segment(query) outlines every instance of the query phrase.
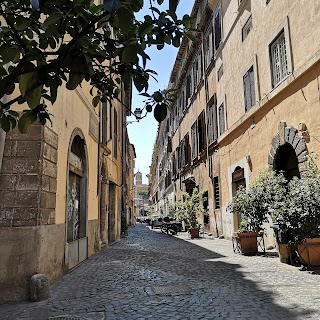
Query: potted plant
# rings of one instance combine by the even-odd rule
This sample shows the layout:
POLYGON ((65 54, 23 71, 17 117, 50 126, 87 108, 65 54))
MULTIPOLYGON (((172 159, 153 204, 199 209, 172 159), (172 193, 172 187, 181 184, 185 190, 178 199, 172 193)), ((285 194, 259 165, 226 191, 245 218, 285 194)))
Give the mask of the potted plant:
POLYGON ((272 216, 276 211, 283 208, 283 199, 285 192, 284 186, 286 181, 283 176, 277 174, 271 170, 265 170, 260 172, 259 176, 246 188, 241 186, 237 191, 231 202, 228 206, 228 209, 235 214, 240 214, 242 220, 241 221, 239 229, 234 235, 243 254, 250 253, 254 253, 258 252, 257 239, 258 235, 264 233, 263 223, 268 222, 270 215, 272 216))
POLYGON ((281 231, 290 233, 292 236, 292 243, 296 244, 300 262, 303 264, 310 266, 320 265, 320 182, 320 172, 313 166, 311 166, 303 173, 301 178, 294 177, 288 184, 287 209, 278 214, 279 227, 281 231))
POLYGON ((196 188, 194 188, 192 193, 190 196, 187 192, 183 192, 182 196, 182 200, 176 203, 176 209, 177 215, 179 215, 181 219, 185 220, 189 228, 190 235, 192 239, 195 238, 199 238, 200 225, 198 219, 202 213, 204 215, 208 214, 203 206, 203 201, 205 201, 204 195, 205 191, 200 191, 196 188))

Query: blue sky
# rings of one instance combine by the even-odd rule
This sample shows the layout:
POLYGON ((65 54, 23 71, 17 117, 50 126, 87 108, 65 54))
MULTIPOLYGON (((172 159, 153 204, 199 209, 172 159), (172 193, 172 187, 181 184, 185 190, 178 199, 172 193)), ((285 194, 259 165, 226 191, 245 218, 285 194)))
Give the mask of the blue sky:
MULTIPOLYGON (((149 167, 151 163, 151 159, 157 131, 158 123, 153 117, 153 113, 149 113, 147 117, 141 120, 139 123, 135 122, 128 125, 128 129, 130 142, 134 144, 136 152, 135 172, 139 170, 142 174, 143 178, 143 183, 147 183, 147 178, 146 176, 149 172, 149 167)), ((155 48, 149 48, 147 52, 151 59, 147 64, 147 68, 154 70, 158 73, 157 79, 158 83, 154 80, 150 80, 148 92, 152 93, 157 90, 166 88, 168 84, 169 78, 177 53, 177 49, 172 46, 165 46, 165 48, 159 51, 155 48)), ((178 17, 182 17, 185 14, 190 14, 194 1, 192 0, 184 0, 179 3, 177 13, 178 17)), ((141 109, 144 105, 143 102, 145 98, 140 96, 138 92, 134 89, 132 97, 132 111, 140 107, 141 109)), ((138 14, 143 16, 150 13, 149 6, 149 1, 145 1, 145 8, 138 14)), ((168 6, 168 1, 164 1, 164 4, 160 7, 165 10, 168 6)), ((134 120, 134 117, 128 117, 127 121, 134 120)))

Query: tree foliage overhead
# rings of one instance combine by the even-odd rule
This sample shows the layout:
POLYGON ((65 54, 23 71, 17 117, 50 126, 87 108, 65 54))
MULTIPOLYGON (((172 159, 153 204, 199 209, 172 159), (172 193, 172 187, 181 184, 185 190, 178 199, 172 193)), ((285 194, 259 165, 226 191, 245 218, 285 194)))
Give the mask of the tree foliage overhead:
POLYGON ((147 68, 147 62, 150 58, 145 51, 148 47, 155 46, 160 50, 166 45, 179 46, 184 34, 191 38, 189 26, 191 18, 186 15, 181 19, 176 16, 177 0, 169 0, 169 9, 160 12, 159 7, 165 0, 149 0, 150 14, 139 20, 135 16, 142 8, 145 0, 103 0, 100 5, 91 0, 3 0, 0 6, 0 126, 7 132, 18 124, 20 132, 25 132, 30 124, 37 120, 44 124, 50 117, 47 110, 47 103, 55 104, 60 86, 64 86, 70 90, 76 89, 84 80, 92 85, 93 105, 97 106, 100 101, 105 102, 115 99, 120 99, 121 88, 128 90, 132 82, 139 92, 147 98, 146 112, 154 111, 155 118, 159 121, 163 120, 166 114, 166 108, 173 92, 160 90, 152 94, 147 93, 149 78, 155 76, 156 72, 147 68), (14 112, 11 107, 15 103, 27 103, 28 108, 21 114, 14 112))

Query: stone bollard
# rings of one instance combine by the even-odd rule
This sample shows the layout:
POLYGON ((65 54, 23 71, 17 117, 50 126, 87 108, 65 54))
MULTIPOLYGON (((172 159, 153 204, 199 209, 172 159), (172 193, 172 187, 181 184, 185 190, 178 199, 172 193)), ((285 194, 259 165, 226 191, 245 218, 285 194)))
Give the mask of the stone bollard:
POLYGON ((43 274, 36 274, 31 277, 30 282, 30 301, 35 302, 46 300, 50 297, 49 291, 49 283, 47 275, 43 274))

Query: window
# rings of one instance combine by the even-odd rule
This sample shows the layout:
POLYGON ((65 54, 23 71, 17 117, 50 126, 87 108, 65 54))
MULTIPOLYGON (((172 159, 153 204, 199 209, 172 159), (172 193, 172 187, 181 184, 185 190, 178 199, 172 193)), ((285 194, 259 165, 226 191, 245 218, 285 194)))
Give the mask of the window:
POLYGON ((222 36, 221 27, 221 20, 220 7, 218 7, 215 12, 214 15, 214 24, 215 42, 215 48, 217 49, 219 46, 221 42, 221 34, 222 36))
POLYGON ((197 136, 197 122, 196 122, 192 125, 191 130, 191 135, 192 151, 192 160, 196 158, 198 154, 197 136))
POLYGON ((198 123, 197 127, 198 131, 198 151, 199 153, 206 149, 206 132, 205 117, 205 113, 206 112, 202 111, 198 118, 198 123))
POLYGON ((225 131, 225 115, 224 104, 222 103, 219 108, 218 112, 219 116, 219 134, 222 135, 225 131))
POLYGON ((104 101, 104 103, 102 103, 101 111, 102 125, 101 127, 102 133, 101 137, 102 141, 100 141, 104 144, 107 144, 107 105, 104 101))
POLYGON ((249 17, 249 18, 242 29, 242 41, 244 41, 250 32, 252 28, 252 16, 249 17))
POLYGON ((205 69, 207 69, 211 62, 213 58, 214 54, 214 45, 213 47, 214 42, 213 33, 213 28, 212 19, 211 17, 210 22, 205 32, 204 39, 204 52, 205 58, 204 56, 205 62, 204 60, 205 65, 205 69))
POLYGON ((208 141, 208 145, 209 145, 214 142, 217 138, 217 127, 216 108, 216 101, 215 96, 213 100, 208 106, 207 109, 207 125, 208 131, 207 129, 208 138, 207 136, 208 141))
POLYGON ((185 162, 185 166, 186 166, 190 165, 191 161, 191 154, 189 138, 189 133, 187 133, 184 138, 184 152, 185 162))
POLYGON ((196 55, 195 54, 195 59, 194 59, 192 68, 193 76, 193 82, 195 91, 200 82, 202 78, 202 53, 200 49, 196 55))
POLYGON ((118 140, 117 142, 118 127, 117 129, 118 125, 118 119, 117 112, 114 108, 114 131, 113 148, 113 155, 116 159, 117 157, 117 149, 118 151, 117 147, 119 146, 117 144, 118 140))
POLYGON ((110 118, 109 116, 110 122, 110 127, 109 125, 110 133, 109 131, 110 135, 110 139, 112 139, 113 132, 112 123, 112 112, 113 108, 111 107, 113 107, 111 103, 110 105, 110 118))
POLYGON ((218 82, 219 82, 223 75, 223 71, 224 73, 223 68, 223 64, 222 64, 219 69, 218 72, 217 76, 218 80, 218 82))
POLYGON ((218 177, 214 177, 213 179, 214 195, 214 199, 215 201, 214 205, 215 209, 219 209, 220 207, 220 192, 219 179, 218 177))
POLYGON ((250 108, 256 104, 255 90, 254 75, 254 71, 253 66, 252 66, 243 77, 244 94, 245 104, 245 110, 246 112, 251 109, 250 108))
POLYGON ((270 57, 271 61, 272 79, 272 84, 273 88, 277 86, 288 74, 288 65, 285 39, 284 30, 282 30, 282 31, 279 35, 270 46, 270 57))

